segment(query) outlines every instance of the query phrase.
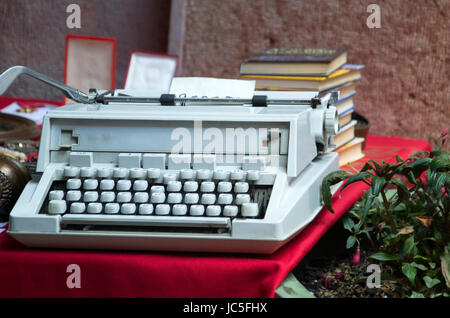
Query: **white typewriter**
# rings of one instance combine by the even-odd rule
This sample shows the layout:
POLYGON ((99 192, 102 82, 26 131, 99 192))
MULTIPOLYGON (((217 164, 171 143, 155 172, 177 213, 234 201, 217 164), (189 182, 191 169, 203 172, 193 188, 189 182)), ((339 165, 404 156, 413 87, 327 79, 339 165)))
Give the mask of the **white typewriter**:
POLYGON ((36 171, 42 174, 29 182, 11 212, 9 234, 29 247, 100 249, 272 253, 298 234, 321 211, 320 188, 323 177, 338 168, 337 153, 325 153, 337 129, 337 111, 330 105, 329 98, 286 99, 286 94, 267 92, 250 100, 223 98, 183 98, 168 94, 157 97, 133 97, 116 92, 91 90, 87 95, 24 67, 13 67, 0 76, 0 95, 19 74, 27 74, 62 90, 65 95, 79 103, 49 111, 44 120, 36 171))

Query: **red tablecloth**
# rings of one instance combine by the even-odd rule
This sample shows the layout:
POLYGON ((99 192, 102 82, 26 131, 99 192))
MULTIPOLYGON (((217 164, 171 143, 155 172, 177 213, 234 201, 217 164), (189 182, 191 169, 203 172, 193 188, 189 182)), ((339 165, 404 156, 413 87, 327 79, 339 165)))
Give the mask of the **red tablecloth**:
MULTIPOLYGON (((356 183, 343 190, 341 198, 333 197, 333 206, 336 213, 332 214, 325 209, 295 238, 289 243, 272 255, 205 254, 197 253, 143 252, 128 252, 28 249, 10 237, 5 231, 0 234, 0 297, 167 297, 171 298, 250 297, 273 297, 275 290, 287 275, 308 252, 323 235, 358 199, 368 187, 363 183, 356 183), (69 264, 78 264, 81 270, 81 288, 69 289, 65 283, 69 275, 66 271, 69 264)), ((358 168, 369 159, 395 161, 395 154, 405 158, 412 152, 431 149, 429 143, 425 141, 391 137, 369 136, 367 142, 366 157, 353 164, 358 168)))

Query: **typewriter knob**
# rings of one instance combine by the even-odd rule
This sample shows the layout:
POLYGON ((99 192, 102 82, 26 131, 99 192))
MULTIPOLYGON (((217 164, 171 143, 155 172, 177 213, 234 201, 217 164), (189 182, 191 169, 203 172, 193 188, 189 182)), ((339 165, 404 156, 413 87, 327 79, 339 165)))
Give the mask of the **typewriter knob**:
POLYGON ((332 106, 325 110, 325 129, 328 135, 336 135, 338 131, 338 116, 336 107, 332 106))

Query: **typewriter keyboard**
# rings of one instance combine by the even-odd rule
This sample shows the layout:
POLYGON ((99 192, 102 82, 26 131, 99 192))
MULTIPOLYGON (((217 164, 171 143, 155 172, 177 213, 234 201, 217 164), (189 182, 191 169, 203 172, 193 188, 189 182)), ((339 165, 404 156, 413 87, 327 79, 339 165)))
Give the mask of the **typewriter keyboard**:
POLYGON ((169 170, 134 168, 99 168, 87 167, 81 168, 67 166, 64 170, 64 179, 53 182, 42 212, 53 215, 74 214, 83 214, 177 216, 195 216, 243 218, 263 218, 269 199, 274 177, 264 178, 270 182, 261 182, 262 174, 256 170, 252 171, 198 170, 187 169, 178 171, 169 170))

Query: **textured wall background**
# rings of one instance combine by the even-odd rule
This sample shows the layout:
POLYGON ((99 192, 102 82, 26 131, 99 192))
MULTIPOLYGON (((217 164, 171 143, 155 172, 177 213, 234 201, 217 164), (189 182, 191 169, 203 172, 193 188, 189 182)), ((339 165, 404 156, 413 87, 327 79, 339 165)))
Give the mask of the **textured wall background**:
POLYGON ((365 64, 364 77, 358 87, 355 102, 357 110, 370 119, 372 125, 371 132, 376 134, 393 135, 425 139, 433 142, 444 128, 450 128, 450 0, 398 0, 394 1, 356 0, 249 0, 234 1, 209 0, 189 0, 187 5, 185 37, 182 76, 209 76, 234 78, 238 76, 240 61, 271 47, 344 47, 348 49, 349 63, 365 64), (375 2, 381 7, 381 29, 370 29, 366 26, 367 6, 375 2))
MULTIPOLYGON (((239 73, 239 65, 242 60, 270 47, 346 47, 349 53, 349 62, 365 64, 364 78, 359 84, 355 101, 358 110, 372 121, 371 133, 427 139, 433 142, 442 130, 450 127, 450 55, 450 0, 402 0, 390 1, 356 0, 187 0, 187 5, 182 76, 209 76, 235 78, 239 73), (381 6, 381 29, 370 29, 366 26, 367 6, 375 2, 381 6)), ((63 80, 64 60, 64 40, 67 33, 113 37, 118 40, 116 75, 116 87, 121 87, 125 76, 130 52, 134 49, 166 52, 170 10, 170 0, 0 0, 0 70, 20 63, 57 79, 63 80), (82 29, 68 29, 66 25, 66 6, 71 3, 79 3, 82 13, 82 29)), ((60 99, 62 95, 38 82, 24 78, 18 80, 5 94, 12 96, 23 96, 60 99)))
MULTIPOLYGON (((170 1, 164 0, 8 0, 0 0, 0 71, 14 65, 25 65, 37 71, 62 81, 64 72, 65 36, 69 34, 92 35, 96 36, 113 37, 117 39, 116 81, 116 87, 122 87, 125 77, 131 51, 136 49, 159 52, 167 52, 167 47, 170 10, 170 1), (81 29, 69 29, 66 25, 66 20, 69 15, 65 10, 70 3, 75 3, 81 6, 81 29)), ((61 99, 61 94, 57 91, 32 79, 20 78, 4 95, 40 98, 61 99)))

